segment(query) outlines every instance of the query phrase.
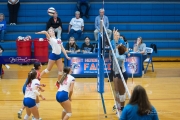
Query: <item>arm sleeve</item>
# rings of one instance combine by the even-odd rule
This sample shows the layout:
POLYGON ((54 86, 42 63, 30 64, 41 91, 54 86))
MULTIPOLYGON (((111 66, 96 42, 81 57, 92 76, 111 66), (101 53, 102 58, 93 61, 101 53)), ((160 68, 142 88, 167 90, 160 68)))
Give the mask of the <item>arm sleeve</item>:
POLYGON ((110 28, 109 27, 109 21, 107 16, 106 19, 106 23, 107 21, 106 25, 106 29, 110 28))
POLYGON ((59 19, 59 25, 62 29, 62 22, 60 18, 59 19))
POLYGON ((38 91, 38 86, 40 85, 40 81, 37 80, 36 84, 35 82, 35 87, 34 87, 33 91, 38 97, 40 94, 38 91))
POLYGON ((83 28, 84 26, 84 20, 82 18, 82 24, 81 22, 83 28))
POLYGON ((146 49, 146 44, 144 43, 143 47, 143 51, 147 50, 146 49))
POLYGON ((94 47, 91 43, 91 52, 93 52, 94 48, 94 47))
POLYGON ((73 18, 72 18, 69 24, 72 25, 73 25, 73 18))
POLYGON ((101 30, 100 29, 98 26, 98 17, 96 17, 95 20, 95 27, 97 30, 101 30))

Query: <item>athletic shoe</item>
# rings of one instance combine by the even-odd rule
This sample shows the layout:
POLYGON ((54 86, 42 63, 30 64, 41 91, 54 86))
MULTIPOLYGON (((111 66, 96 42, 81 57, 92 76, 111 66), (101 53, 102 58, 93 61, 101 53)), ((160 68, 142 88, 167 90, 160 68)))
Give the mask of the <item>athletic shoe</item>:
POLYGON ((142 76, 144 73, 144 69, 142 72, 142 76))
MULTIPOLYGON (((35 116, 32 116, 32 120, 38 120, 33 117, 35 116)), ((39 120, 42 120, 42 118, 39 118, 39 120)))
POLYGON ((5 65, 7 69, 10 69, 10 66, 6 64, 5 65))
POLYGON ((11 23, 14 25, 16 25, 16 23, 11 23))
POLYGON ((60 85, 58 80, 55 85, 59 90, 60 85))
POLYGON ((116 105, 113 106, 113 111, 116 111, 116 105))
POLYGON ((21 119, 23 118, 21 117, 22 115, 22 111, 20 109, 18 113, 18 118, 21 119))
POLYGON ((10 23, 10 25, 13 25, 13 23, 10 23))

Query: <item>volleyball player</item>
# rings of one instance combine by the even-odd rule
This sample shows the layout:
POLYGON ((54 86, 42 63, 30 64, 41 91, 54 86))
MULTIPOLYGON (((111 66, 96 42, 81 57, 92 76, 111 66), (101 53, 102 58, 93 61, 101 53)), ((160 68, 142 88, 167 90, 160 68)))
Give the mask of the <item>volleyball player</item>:
MULTIPOLYGON (((34 69, 36 70, 37 74, 37 79, 40 80, 40 72, 41 66, 42 66, 40 62, 35 62, 34 65, 34 69)), ((24 104, 22 107, 18 112, 18 118, 21 119, 22 113, 25 108, 24 104)), ((25 94, 27 80, 26 81, 22 89, 23 91, 24 96, 25 94)), ((39 107, 39 98, 37 95, 36 100, 36 106, 39 107)), ((45 84, 40 84, 39 89, 39 90, 43 92, 44 91, 40 86, 46 87, 45 86, 45 84)))
POLYGON ((62 77, 59 82, 60 86, 56 95, 56 99, 60 104, 63 108, 62 115, 62 120, 67 120, 71 117, 72 113, 71 108, 71 98, 73 91, 73 90, 75 79, 74 77, 70 75, 71 73, 71 68, 67 67, 65 67, 63 71, 64 72, 62 77))
POLYGON ((125 89, 119 72, 118 67, 120 67, 122 73, 125 80, 126 82, 128 78, 128 76, 126 72, 124 63, 126 56, 124 54, 126 51, 126 49, 124 41, 120 39, 120 33, 116 30, 114 28, 113 34, 114 32, 114 40, 111 41, 111 44, 114 50, 115 54, 115 58, 113 58, 113 77, 115 92, 116 103, 116 107, 114 108, 117 108, 119 113, 119 114, 116 115, 120 115, 120 114, 124 107, 125 97, 125 89), (115 59, 117 59, 119 65, 116 64, 115 59))
POLYGON ((34 117, 33 120, 40 120, 38 109, 36 105, 36 96, 38 96, 42 98, 42 100, 45 100, 45 98, 40 94, 38 90, 40 85, 40 82, 37 78, 36 80, 37 74, 37 73, 35 69, 32 69, 28 74, 28 78, 27 80, 25 94, 24 98, 23 103, 26 108, 26 113, 28 113, 24 116, 24 120, 28 120, 30 115, 32 114, 30 113, 32 113, 34 117))
POLYGON ((49 72, 52 68, 55 63, 56 63, 56 64, 58 68, 58 81, 59 81, 63 73, 62 70, 63 72, 63 66, 61 52, 62 51, 67 59, 70 60, 70 59, 67 54, 64 48, 61 40, 60 39, 56 39, 55 33, 53 28, 49 28, 48 31, 43 31, 35 33, 38 34, 45 34, 47 39, 48 39, 48 41, 52 48, 52 53, 50 53, 49 58, 48 64, 46 69, 42 71, 40 77, 44 74, 46 73, 50 73, 49 72))

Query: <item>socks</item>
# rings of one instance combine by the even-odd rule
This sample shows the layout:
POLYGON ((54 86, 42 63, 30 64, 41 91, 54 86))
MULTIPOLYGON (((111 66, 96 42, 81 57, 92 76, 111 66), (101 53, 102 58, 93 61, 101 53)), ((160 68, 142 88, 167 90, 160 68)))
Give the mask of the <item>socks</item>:
POLYGON ((40 103, 36 103, 37 108, 39 108, 40 103))
POLYGON ((29 118, 30 117, 26 114, 24 117, 24 120, 28 120, 29 118))

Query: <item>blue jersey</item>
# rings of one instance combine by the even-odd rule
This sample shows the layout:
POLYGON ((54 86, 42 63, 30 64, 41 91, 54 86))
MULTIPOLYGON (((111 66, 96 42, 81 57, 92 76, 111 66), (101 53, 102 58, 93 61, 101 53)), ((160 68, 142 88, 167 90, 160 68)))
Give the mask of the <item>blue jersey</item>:
POLYGON ((125 40, 120 39, 116 42, 115 40, 111 40, 111 44, 113 49, 115 49, 117 45, 121 44, 127 47, 124 41, 125 40))
POLYGON ((155 108, 153 106, 151 112, 149 114, 141 116, 137 113, 138 111, 138 105, 133 105, 129 104, 127 105, 126 105, 122 112, 121 116, 119 120, 159 120, 157 112, 155 108))
POLYGON ((22 90, 24 95, 25 95, 26 86, 27 82, 27 78, 26 81, 23 86, 22 90))

